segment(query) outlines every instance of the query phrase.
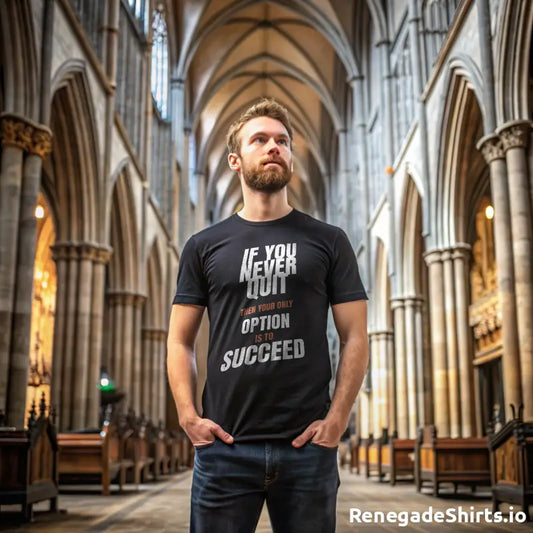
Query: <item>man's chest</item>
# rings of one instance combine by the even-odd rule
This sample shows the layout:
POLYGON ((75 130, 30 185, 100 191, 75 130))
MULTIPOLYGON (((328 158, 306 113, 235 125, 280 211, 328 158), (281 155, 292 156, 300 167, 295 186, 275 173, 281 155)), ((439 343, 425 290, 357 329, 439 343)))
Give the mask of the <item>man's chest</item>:
POLYGON ((331 259, 326 246, 307 238, 303 239, 289 236, 285 238, 260 238, 236 239, 211 248, 204 261, 204 272, 211 294, 217 294, 232 290, 250 300, 256 300, 272 296, 276 297, 294 293, 312 287, 325 289, 331 259))

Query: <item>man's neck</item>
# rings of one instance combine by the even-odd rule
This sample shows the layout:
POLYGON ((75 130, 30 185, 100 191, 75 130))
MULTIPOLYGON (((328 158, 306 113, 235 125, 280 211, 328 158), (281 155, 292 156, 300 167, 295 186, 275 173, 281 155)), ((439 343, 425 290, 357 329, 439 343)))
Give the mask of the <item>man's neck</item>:
POLYGON ((248 190, 243 190, 244 202, 244 206, 238 214, 242 218, 246 220, 255 222, 275 220, 284 217, 292 211, 292 207, 288 204, 286 188, 276 193, 266 193, 248 190))

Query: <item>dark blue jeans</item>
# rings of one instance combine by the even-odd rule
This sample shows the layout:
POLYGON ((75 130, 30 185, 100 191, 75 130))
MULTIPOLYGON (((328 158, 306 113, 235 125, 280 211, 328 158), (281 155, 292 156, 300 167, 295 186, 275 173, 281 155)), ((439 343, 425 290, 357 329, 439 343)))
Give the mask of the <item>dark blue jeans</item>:
POLYGON ((300 449, 294 448, 289 441, 272 441, 260 443, 236 443, 228 445, 217 439, 212 445, 196 448, 191 503, 191 533, 252 533, 255 529, 265 500, 274 533, 333 533, 335 529, 336 500, 339 481, 337 462, 337 449, 324 448, 309 442, 300 449))

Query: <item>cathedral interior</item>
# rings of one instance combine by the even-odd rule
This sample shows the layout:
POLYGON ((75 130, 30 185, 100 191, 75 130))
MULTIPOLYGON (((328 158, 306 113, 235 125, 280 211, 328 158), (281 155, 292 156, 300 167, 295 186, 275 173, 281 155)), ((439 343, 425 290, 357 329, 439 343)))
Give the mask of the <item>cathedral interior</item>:
MULTIPOLYGON (((100 427, 105 416, 102 405, 107 388, 115 406, 164 430, 180 432, 166 373, 166 336, 181 249, 190 235, 236 212, 243 205, 239 179, 228 167, 225 138, 229 125, 259 97, 273 97, 289 110, 294 128, 294 172, 287 192, 291 206, 344 229, 352 242, 369 299, 370 364, 351 416, 350 431, 361 441, 393 434, 398 439, 416 439, 422 429, 432 425, 439 438, 484 438, 517 417, 533 422, 533 1, 516 0, 0 0, 0 411, 4 426, 25 428, 33 405, 44 399, 59 433, 100 427)), ((197 345, 200 379, 204 372, 208 325, 205 320, 197 345)), ((334 327, 328 332, 333 369, 340 354, 334 327)))

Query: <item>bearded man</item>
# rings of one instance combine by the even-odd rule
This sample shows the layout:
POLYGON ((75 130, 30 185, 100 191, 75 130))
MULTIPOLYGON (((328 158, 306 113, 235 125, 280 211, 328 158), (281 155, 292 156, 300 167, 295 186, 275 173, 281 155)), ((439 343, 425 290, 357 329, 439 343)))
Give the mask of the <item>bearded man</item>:
POLYGON ((195 448, 195 454, 191 500, 191 532, 241 533, 254 532, 265 501, 274 532, 334 532, 338 484, 337 448, 368 364, 368 342, 366 328, 366 294, 361 282, 355 255, 346 234, 339 228, 317 220, 289 206, 286 190, 293 171, 292 145, 293 133, 287 109, 271 99, 263 99, 244 112, 228 131, 229 167, 240 176, 244 205, 240 212, 192 236, 183 248, 169 328, 168 345, 168 375, 180 422, 195 448), (207 378, 202 398, 202 414, 195 408, 196 373, 194 345, 201 320, 207 306, 210 320, 207 378), (333 396, 329 394, 331 370, 327 338, 327 316, 330 305, 342 347, 333 396))

